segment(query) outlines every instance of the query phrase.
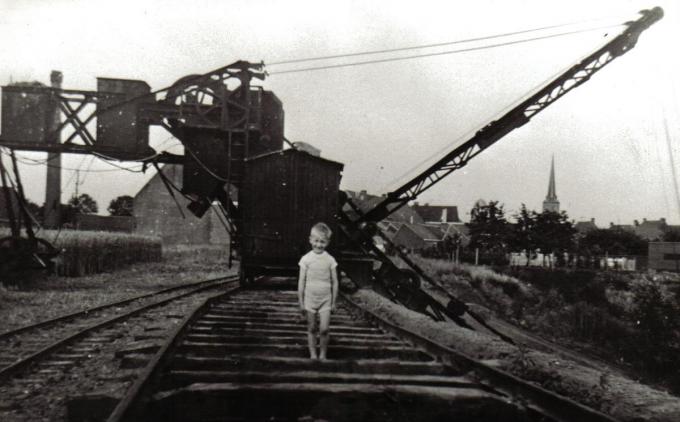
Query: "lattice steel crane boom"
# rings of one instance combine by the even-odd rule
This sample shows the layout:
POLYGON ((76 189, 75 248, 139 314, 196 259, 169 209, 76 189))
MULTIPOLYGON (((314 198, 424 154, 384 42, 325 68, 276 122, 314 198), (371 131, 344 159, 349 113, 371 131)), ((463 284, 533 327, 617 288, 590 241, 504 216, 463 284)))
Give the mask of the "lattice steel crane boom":
POLYGON ((374 222, 382 220, 453 172, 463 167, 473 158, 509 133, 525 124, 533 117, 570 91, 587 81, 594 74, 615 59, 634 47, 640 34, 663 17, 663 11, 659 6, 652 9, 640 11, 641 17, 637 20, 626 23, 627 27, 620 35, 579 62, 540 89, 534 94, 497 120, 491 122, 479 131, 471 138, 451 151, 431 166, 396 190, 389 192, 383 200, 359 218, 355 223, 374 222))

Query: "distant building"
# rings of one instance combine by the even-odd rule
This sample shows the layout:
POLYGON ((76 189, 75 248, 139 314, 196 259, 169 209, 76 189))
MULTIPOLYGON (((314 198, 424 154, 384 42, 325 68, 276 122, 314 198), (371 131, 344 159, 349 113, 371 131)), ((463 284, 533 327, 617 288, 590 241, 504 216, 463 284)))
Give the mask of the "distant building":
POLYGON ((637 224, 638 224, 636 219, 635 224, 636 225, 624 224, 615 224, 612 222, 610 222, 610 226, 609 229, 614 229, 621 230, 633 233, 636 233, 635 228, 637 224))
POLYGON ((574 227, 579 235, 584 235, 591 231, 597 230, 598 228, 595 223, 595 220, 596 219, 592 218, 588 221, 581 221, 574 223, 574 227))
POLYGON ((461 223, 460 219, 459 219, 457 206, 447 206, 431 205, 427 204, 421 205, 417 202, 415 202, 412 208, 419 214, 426 223, 461 223))
POLYGON ((648 268, 658 270, 680 271, 680 242, 649 242, 648 261, 648 268))
MULTIPOLYGON (((363 212, 367 212, 372 209, 383 200, 386 199, 383 197, 369 194, 364 190, 359 192, 351 191, 345 191, 345 192, 357 207, 363 212)), ((397 222, 415 224, 424 224, 423 218, 411 207, 407 206, 403 206, 387 217, 384 221, 387 222, 397 222)), ((354 214, 351 210, 345 209, 351 216, 354 214)))
POLYGON ((551 166, 549 182, 548 191, 546 198, 543 202, 543 211, 556 212, 558 213, 560 210, 560 204, 557 198, 556 191, 555 181, 554 160, 554 156, 551 161, 551 166))
MULTIPOLYGON (((194 216, 186 207, 189 201, 180 194, 175 192, 175 197, 185 217, 182 216, 177 204, 166 188, 160 176, 156 174, 141 188, 134 198, 133 214, 136 219, 136 227, 135 232, 139 234, 158 236, 162 238, 164 246, 185 244, 202 245, 211 244, 228 246, 230 242, 228 234, 215 211, 211 209, 200 219, 194 216)), ((180 186, 182 182, 182 165, 165 165, 162 169, 163 174, 176 185, 180 186)))
POLYGON ((668 228, 665 218, 661 218, 658 220, 648 220, 645 217, 641 223, 635 220, 634 225, 634 232, 639 236, 649 241, 657 241, 662 239, 664 234, 668 228))
MULTIPOLYGON (((416 203, 412 206, 403 206, 377 224, 382 231, 393 243, 411 250, 420 250, 433 246, 442 241, 447 237, 460 238, 463 245, 469 243, 469 238, 467 227, 460 221, 457 206, 435 205, 421 205, 416 203)), ((371 195, 364 191, 357 192, 345 191, 350 198, 363 213, 372 209, 386 198, 379 196, 371 195)), ((354 213, 350 212, 351 218, 355 218, 354 213)))
POLYGON ((443 239, 443 232, 437 227, 421 224, 417 224, 403 223, 391 237, 392 242, 397 245, 402 246, 412 251, 424 249, 437 244, 443 239))

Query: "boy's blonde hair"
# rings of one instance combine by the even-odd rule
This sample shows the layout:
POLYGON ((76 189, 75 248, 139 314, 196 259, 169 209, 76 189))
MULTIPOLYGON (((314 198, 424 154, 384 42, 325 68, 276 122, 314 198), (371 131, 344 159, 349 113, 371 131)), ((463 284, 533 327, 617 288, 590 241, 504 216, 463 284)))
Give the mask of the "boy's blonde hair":
POLYGON ((332 236, 332 231, 330 227, 326 224, 322 222, 319 222, 314 225, 311 229, 310 234, 314 233, 315 232, 323 236, 327 239, 330 240, 332 236))

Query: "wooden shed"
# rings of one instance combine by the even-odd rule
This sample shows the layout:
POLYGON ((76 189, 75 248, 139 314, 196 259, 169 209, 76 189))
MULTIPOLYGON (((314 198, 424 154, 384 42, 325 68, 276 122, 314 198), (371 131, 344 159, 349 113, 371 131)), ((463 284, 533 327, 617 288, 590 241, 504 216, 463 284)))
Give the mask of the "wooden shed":
MULTIPOLYGON (((238 199, 242 219, 241 246, 241 267, 245 278, 263 274, 291 275, 297 271, 297 262, 310 248, 308 240, 311 227, 318 222, 326 222, 336 233, 335 216, 338 211, 339 187, 344 164, 324 159, 293 148, 257 156, 246 160, 244 180, 238 199)), ((330 250, 333 254, 333 241, 330 250)))

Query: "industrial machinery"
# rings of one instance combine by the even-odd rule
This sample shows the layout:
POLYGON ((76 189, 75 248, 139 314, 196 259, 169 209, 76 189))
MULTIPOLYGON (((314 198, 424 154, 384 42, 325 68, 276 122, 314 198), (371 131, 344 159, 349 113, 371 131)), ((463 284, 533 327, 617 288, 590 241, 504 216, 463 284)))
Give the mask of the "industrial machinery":
POLYGON ((438 319, 449 318, 458 320, 467 310, 466 305, 452 296, 446 305, 439 303, 421 289, 420 282, 424 277, 434 284, 406 255, 399 256, 409 269, 400 268, 374 244, 374 237, 379 236, 389 243, 376 224, 453 172, 463 167, 473 158, 570 91, 582 84, 610 62, 633 48, 641 32, 664 16, 660 8, 641 11, 640 19, 628 23, 622 33, 553 80, 497 120, 491 122, 420 174, 389 194, 373 209, 363 211, 339 190, 342 164, 316 157, 293 147, 284 150, 283 105, 273 93, 251 84, 253 79, 265 79, 264 65, 240 61, 205 74, 184 77, 168 88, 152 92, 146 82, 99 78, 97 92, 78 91, 39 87, 3 87, 0 145, 15 149, 70 153, 91 153, 123 160, 139 160, 149 163, 175 163, 184 165, 182 193, 193 199, 189 209, 199 217, 217 200, 228 219, 232 237, 240 251, 242 280, 247 281, 260 274, 293 274, 306 245, 309 227, 317 220, 329 221, 338 235, 333 244, 342 269, 357 285, 373 283, 393 299, 438 319), (156 154, 148 145, 149 125, 160 125, 180 140, 185 148, 185 155, 156 154), (48 117, 57 108, 62 111, 64 119, 51 131, 48 117), (229 186, 237 187, 238 198, 231 198, 229 186), (96 135, 87 126, 96 118, 96 135), (55 132, 61 132, 63 141, 54 143, 55 132))

